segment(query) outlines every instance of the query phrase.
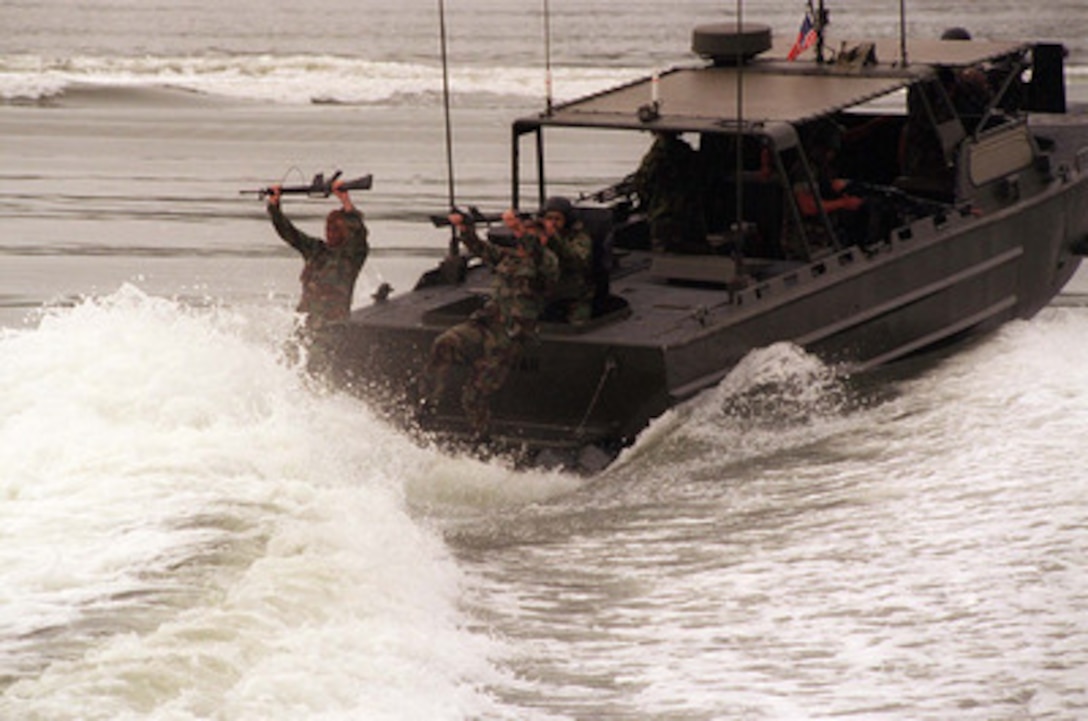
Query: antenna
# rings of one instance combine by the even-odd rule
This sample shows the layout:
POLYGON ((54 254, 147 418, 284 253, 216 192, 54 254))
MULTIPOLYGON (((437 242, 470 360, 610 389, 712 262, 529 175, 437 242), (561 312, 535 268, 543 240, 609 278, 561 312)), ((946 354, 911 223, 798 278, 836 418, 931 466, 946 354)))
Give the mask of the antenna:
POLYGON ((551 46, 550 15, 549 0, 543 0, 543 21, 545 64, 546 113, 551 116, 553 108, 553 89, 551 63, 551 46))
MULTIPOLYGON (((739 253, 743 243, 745 222, 743 200, 743 158, 744 124, 744 91, 743 87, 744 71, 744 60, 742 50, 742 43, 738 42, 737 47, 736 65, 737 75, 736 88, 737 118, 735 160, 735 169, 736 237, 736 248, 739 253)), ((736 22, 738 35, 743 35, 744 31, 743 20, 743 0, 736 0, 736 22)))
MULTIPOLYGON (((439 12, 442 68, 443 72, 443 98, 445 129, 445 136, 449 208, 451 213, 455 207, 455 188, 452 143, 452 136, 449 82, 446 23, 445 18, 445 5, 444 0, 438 0, 439 12)), ((450 255, 457 255, 459 246, 456 235, 456 230, 451 225, 450 255)))
POLYGON ((901 66, 906 67, 908 63, 906 35, 906 0, 900 0, 900 56, 901 66))

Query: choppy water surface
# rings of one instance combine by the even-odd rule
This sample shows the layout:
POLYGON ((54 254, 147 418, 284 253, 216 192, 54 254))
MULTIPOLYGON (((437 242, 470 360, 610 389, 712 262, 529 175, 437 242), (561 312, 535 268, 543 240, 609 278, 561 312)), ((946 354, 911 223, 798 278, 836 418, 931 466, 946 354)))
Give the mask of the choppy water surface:
POLYGON ((450 457, 411 444, 353 401, 308 385, 283 357, 277 338, 290 321, 287 313, 186 308, 128 288, 110 298, 58 311, 32 331, 7 331, 0 340, 4 602, 0 616, 1 718, 822 718, 1073 718, 1086 711, 1088 509, 1075 443, 1088 411, 1088 376, 1073 352, 1088 326, 1083 309, 1051 309, 1034 323, 1016 323, 961 355, 883 377, 843 380, 793 347, 777 346, 755 354, 716 390, 661 419, 613 469, 591 481, 450 457))
MULTIPOLYGON (((1084 374, 1060 347, 1086 320, 1074 312, 1053 312, 1036 325, 1018 325, 960 358, 946 360, 924 375, 861 391, 869 400, 845 398, 809 360, 786 348, 759 359, 760 372, 786 373, 778 383, 791 419, 801 407, 812 410, 802 423, 789 422, 763 403, 758 417, 729 415, 731 392, 710 394, 651 433, 620 468, 569 497, 498 520, 489 517, 459 531, 455 545, 486 580, 479 602, 492 622, 530 649, 519 669, 537 682, 514 698, 578 717, 654 718, 1072 718, 1084 714, 1088 588, 1082 580, 1086 522, 1083 470, 1065 454, 1085 413, 1084 374), (823 389, 817 398, 788 391, 798 378, 823 389)), ((754 380, 735 376, 723 385, 754 380)))

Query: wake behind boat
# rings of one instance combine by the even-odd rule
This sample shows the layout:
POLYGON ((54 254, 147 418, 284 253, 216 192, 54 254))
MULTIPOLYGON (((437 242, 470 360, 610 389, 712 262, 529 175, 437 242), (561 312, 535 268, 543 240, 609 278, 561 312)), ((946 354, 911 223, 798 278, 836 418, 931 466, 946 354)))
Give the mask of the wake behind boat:
MULTIPOLYGON (((752 349, 789 341, 850 372, 869 369, 1037 314, 1073 275, 1088 244, 1088 116, 1065 107, 1063 47, 1050 44, 958 40, 873 40, 840 42, 832 53, 820 37, 815 59, 790 60, 789 45, 774 45, 765 26, 720 24, 695 28, 692 49, 705 59, 514 120, 512 128, 512 207, 538 208, 557 189, 595 175, 592 168, 575 169, 561 145, 564 134, 592 132, 601 144, 651 137, 680 138, 695 151, 700 175, 684 204, 700 235, 680 249, 657 244, 654 210, 627 177, 578 194, 577 215, 593 238, 597 292, 592 320, 577 326, 545 315, 537 342, 530 345, 491 404, 493 447, 519 449, 526 458, 592 471, 602 468, 651 421, 669 408, 717 384, 752 349), (844 193, 865 199, 865 221, 845 220, 827 202, 826 163, 819 159, 833 149, 838 177, 851 179, 844 193), (966 82, 977 92, 967 102, 966 82)), ((417 418, 417 383, 435 337, 483 306, 492 279, 486 266, 469 262, 465 273, 426 272, 413 290, 354 311, 336 364, 341 381, 378 402, 398 423, 457 441, 470 435, 457 393, 467 370, 461 366, 433 414, 417 418)))

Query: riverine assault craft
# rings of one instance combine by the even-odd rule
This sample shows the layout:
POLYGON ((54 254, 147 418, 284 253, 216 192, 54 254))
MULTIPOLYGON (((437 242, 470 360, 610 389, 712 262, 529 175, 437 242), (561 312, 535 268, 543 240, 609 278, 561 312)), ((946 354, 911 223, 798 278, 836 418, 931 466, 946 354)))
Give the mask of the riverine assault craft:
MULTIPOLYGON (((697 148, 705 166, 720 171, 706 191, 707 246, 701 254, 678 254, 651 249, 646 218, 626 182, 582 195, 577 210, 594 239, 600 289, 592 322, 578 326, 548 319, 492 403, 494 444, 592 471, 600 468, 663 411, 719 383, 749 351, 786 340, 851 371, 865 370, 1035 314, 1055 296, 1074 273, 1088 244, 1088 116, 1067 110, 1061 45, 951 40, 841 42, 833 53, 820 42, 817 59, 790 61, 764 25, 715 24, 695 28, 692 48, 703 60, 563 104, 512 123, 512 207, 522 207, 522 188, 531 188, 529 209, 539 207, 556 186, 544 141, 571 129, 640 134, 646 146, 652 130, 680 133, 697 148), (814 220, 802 217, 797 190, 818 183, 806 140, 831 121, 842 133, 838 169, 894 212, 886 229, 862 238, 846 238, 823 212, 814 220), (938 178, 907 173, 902 139, 920 122, 944 163, 938 178), (991 95, 969 115, 958 107, 948 81, 968 72, 984 74, 991 95), (534 169, 535 178, 522 179, 523 164, 534 169)), ((342 379, 408 427, 446 439, 468 438, 469 430, 458 403, 462 368, 433 416, 416 419, 416 382, 435 337, 482 305, 492 280, 487 268, 472 261, 462 273, 425 272, 414 289, 354 311, 338 365, 342 379)))

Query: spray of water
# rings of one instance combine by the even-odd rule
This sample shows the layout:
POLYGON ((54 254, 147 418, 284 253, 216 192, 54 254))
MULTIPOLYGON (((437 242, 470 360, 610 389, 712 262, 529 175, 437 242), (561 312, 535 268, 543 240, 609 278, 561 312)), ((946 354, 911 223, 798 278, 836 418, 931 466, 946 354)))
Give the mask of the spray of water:
MULTIPOLYGON (((260 328, 244 312, 219 308, 189 308, 127 286, 116 293, 47 314, 35 330, 2 332, 0 343, 0 570, 5 580, 0 607, 0 718, 63 718, 77 707, 86 719, 309 718, 459 718, 474 716, 493 706, 484 686, 495 679, 502 645, 472 630, 459 602, 465 581, 432 524, 412 513, 409 492, 422 507, 444 482, 433 477, 442 457, 411 444, 357 401, 322 388, 285 361, 279 346, 291 319, 260 328)), ((504 470, 485 466, 496 485, 504 470)), ((443 480, 460 475, 456 462, 443 480)))

